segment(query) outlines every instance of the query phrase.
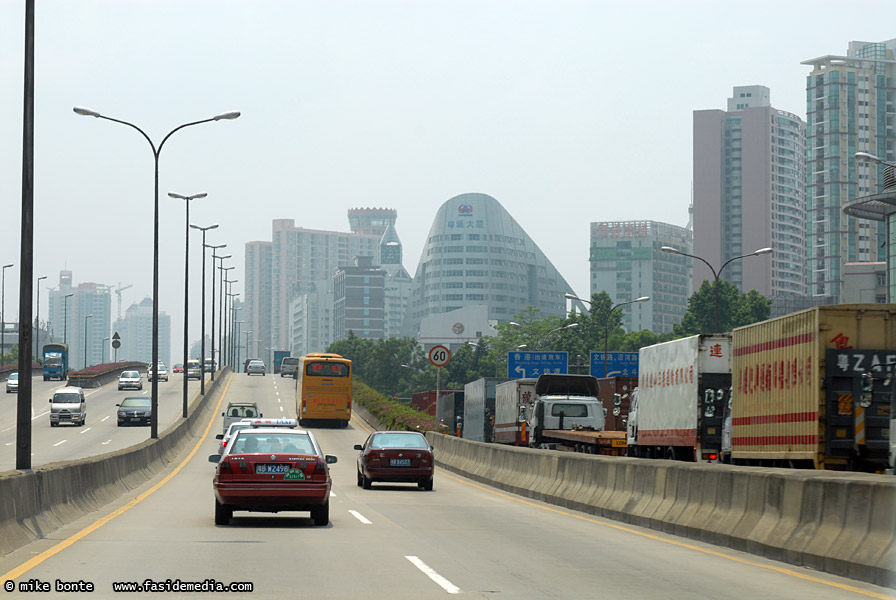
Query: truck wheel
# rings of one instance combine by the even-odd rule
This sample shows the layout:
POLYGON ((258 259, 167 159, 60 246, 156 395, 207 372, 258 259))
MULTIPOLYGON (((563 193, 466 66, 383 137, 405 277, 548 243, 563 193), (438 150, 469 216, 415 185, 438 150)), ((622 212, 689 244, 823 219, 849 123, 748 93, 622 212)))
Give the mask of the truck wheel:
POLYGON ((668 447, 665 452, 665 454, 664 458, 667 460, 676 460, 676 452, 674 447, 668 447))

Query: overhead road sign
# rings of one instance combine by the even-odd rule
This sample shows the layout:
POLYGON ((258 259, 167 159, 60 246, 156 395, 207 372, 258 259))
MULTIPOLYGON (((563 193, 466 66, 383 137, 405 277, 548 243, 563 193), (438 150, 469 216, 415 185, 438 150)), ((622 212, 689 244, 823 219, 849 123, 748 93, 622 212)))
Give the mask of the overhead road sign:
POLYGON ((520 351, 508 352, 508 378, 536 378, 542 374, 568 374, 568 352, 561 351, 528 352, 520 351))
MULTIPOLYGON (((607 352, 606 372, 613 376, 638 377, 638 352, 607 352)), ((604 371, 604 352, 590 352, 590 374, 595 377, 599 378, 607 376, 604 371)))

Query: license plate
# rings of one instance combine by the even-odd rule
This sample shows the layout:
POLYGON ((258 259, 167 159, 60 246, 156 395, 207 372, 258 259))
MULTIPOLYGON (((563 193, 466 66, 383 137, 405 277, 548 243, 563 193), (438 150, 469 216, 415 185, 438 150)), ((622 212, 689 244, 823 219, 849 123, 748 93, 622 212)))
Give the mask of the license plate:
POLYGON ((131 417, 130 420, 133 421, 139 421, 142 419, 138 417, 131 417))
POLYGON ((627 445, 627 441, 625 440, 619 439, 615 439, 611 441, 611 446, 614 447, 626 447, 627 445))
POLYGON ((390 459, 390 466, 410 466, 411 462, 409 458, 401 458, 397 459, 390 459))
POLYGON ((292 465, 287 464, 263 463, 261 464, 256 464, 256 474, 284 474, 289 472, 292 465))

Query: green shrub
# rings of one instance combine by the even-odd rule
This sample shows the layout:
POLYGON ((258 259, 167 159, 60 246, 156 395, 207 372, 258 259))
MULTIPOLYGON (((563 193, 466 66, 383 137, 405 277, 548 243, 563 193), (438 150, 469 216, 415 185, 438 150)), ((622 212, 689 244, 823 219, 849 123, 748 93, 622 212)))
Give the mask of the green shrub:
POLYGON ((435 430, 435 418, 428 413, 419 411, 405 404, 395 401, 376 391, 365 384, 355 379, 353 383, 353 401, 362 406, 378 419, 384 428, 392 430, 408 430, 425 432, 426 431, 435 430))

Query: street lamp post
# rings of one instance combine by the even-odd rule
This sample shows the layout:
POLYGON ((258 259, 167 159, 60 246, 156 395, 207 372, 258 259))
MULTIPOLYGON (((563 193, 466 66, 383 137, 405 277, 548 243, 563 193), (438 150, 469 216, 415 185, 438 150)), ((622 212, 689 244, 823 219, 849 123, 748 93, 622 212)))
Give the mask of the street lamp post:
MULTIPOLYGON (((222 355, 222 366, 227 361, 228 354, 225 342, 228 326, 228 306, 229 298, 226 294, 230 292, 230 288, 226 289, 228 271, 235 269, 235 266, 223 267, 223 259, 219 268, 221 278, 220 283, 221 291, 219 319, 219 351, 222 355)), ((228 258, 232 255, 227 255, 228 258)))
POLYGON ((254 332, 251 330, 243 332, 246 337, 245 346, 246 356, 244 362, 248 361, 251 358, 249 353, 250 347, 250 335, 254 332))
POLYGON ((748 254, 733 257, 726 261, 717 272, 711 264, 701 257, 686 253, 669 246, 664 246, 660 249, 665 253, 676 254, 693 258, 702 261, 711 271, 714 278, 713 284, 715 295, 714 326, 715 332, 719 334, 719 288, 718 284, 720 275, 726 266, 734 261, 748 257, 771 253, 773 249, 769 247, 760 249, 748 254))
MULTIPOLYGON (((206 366, 205 347, 205 283, 206 279, 205 266, 205 252, 206 246, 205 241, 206 231, 217 228, 218 224, 203 227, 190 224, 189 227, 202 231, 203 260, 202 258, 202 287, 201 330, 200 351, 201 355, 200 360, 200 391, 201 395, 205 395, 205 370, 206 366)), ((184 419, 187 415, 186 394, 186 382, 184 388, 184 419)), ((186 348, 186 333, 185 335, 185 350, 186 348)))
MULTIPOLYGON (((152 332, 152 368, 157 370, 158 358, 158 346, 159 296, 158 291, 159 275, 159 157, 162 149, 167 140, 176 132, 186 127, 214 121, 237 119, 241 114, 237 111, 232 111, 220 114, 210 118, 183 124, 170 131, 162 140, 157 149, 150 137, 141 129, 132 123, 102 115, 95 111, 82 107, 73 107, 75 114, 95 117, 126 125, 138 131, 149 142, 154 158, 154 218, 153 255, 153 309, 152 332)), ((151 427, 150 438, 158 438, 158 377, 153 377, 151 384, 151 416, 150 421, 151 427)))
POLYGON ((87 356, 88 348, 88 319, 93 317, 92 313, 85 316, 84 339, 84 369, 88 368, 88 360, 87 356))
MULTIPOLYGON (((207 193, 204 192, 188 196, 181 195, 170 191, 167 196, 177 199, 181 199, 185 201, 186 214, 185 227, 185 270, 184 274, 185 278, 184 293, 184 324, 183 347, 183 362, 185 369, 189 359, 188 352, 188 334, 189 312, 189 236, 190 222, 189 224, 190 203, 192 200, 207 197, 207 193)), ((183 378, 183 418, 187 418, 188 390, 188 378, 185 370, 183 378)), ((200 380, 205 381, 201 376, 200 380)))
POLYGON ((12 263, 2 266, 2 283, 0 283, 0 367, 4 366, 5 362, 5 291, 5 269, 15 266, 12 263))
POLYGON ((36 326, 36 342, 35 340, 36 349, 35 354, 42 358, 40 345, 39 341, 40 333, 40 300, 39 302, 40 295, 39 291, 40 287, 40 282, 45 279, 47 279, 47 276, 42 276, 37 279, 37 293, 36 326))
MULTIPOLYGON (((611 307, 605 319, 605 330, 603 350, 603 377, 607 377, 608 347, 608 340, 610 319, 614 311, 618 308, 625 305, 630 304, 648 301, 651 299, 648 295, 637 299, 619 303, 611 307)), ((580 298, 570 293, 565 293, 565 299, 575 300, 587 303, 590 307, 593 303, 591 301, 580 298)))
POLYGON ((236 283, 237 280, 230 281, 225 279, 224 283, 228 285, 226 294, 227 300, 226 307, 228 319, 225 325, 224 336, 228 363, 232 369, 235 365, 233 359, 234 355, 233 333, 234 331, 233 322, 235 319, 236 310, 233 305, 234 298, 240 294, 231 292, 232 288, 230 284, 236 283))
POLYGON ((109 337, 105 337, 103 338, 102 357, 102 363, 105 364, 105 354, 106 346, 107 346, 106 342, 112 338, 109 337))
POLYGON ((67 344, 67 305, 68 299, 74 295, 74 293, 69 293, 64 296, 64 339, 63 344, 67 344))
MULTIPOLYGON (((215 348, 215 306, 216 300, 215 291, 216 269, 215 261, 217 257, 215 251, 220 248, 226 247, 226 244, 210 245, 203 244, 204 248, 212 248, 212 269, 211 308, 211 350, 210 354, 212 359, 211 380, 214 382, 215 372, 219 366, 220 358, 216 359, 215 348)), ((205 260, 203 257, 203 269, 205 260)), ((205 276, 203 276, 203 281, 205 280, 205 276)))

